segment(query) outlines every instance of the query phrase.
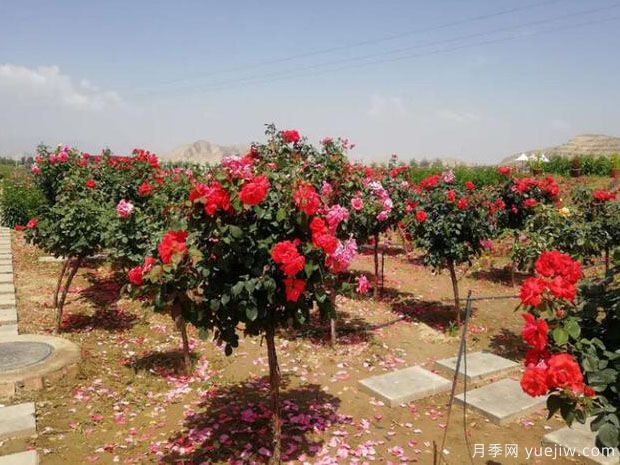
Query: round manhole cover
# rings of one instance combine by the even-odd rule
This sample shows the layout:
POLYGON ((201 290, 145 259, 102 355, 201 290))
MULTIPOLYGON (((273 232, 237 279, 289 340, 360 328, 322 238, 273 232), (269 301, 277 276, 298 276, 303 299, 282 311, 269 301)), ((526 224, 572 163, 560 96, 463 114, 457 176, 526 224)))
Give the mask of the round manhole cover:
POLYGON ((44 360, 50 356, 53 350, 52 346, 48 344, 39 342, 15 341, 0 343, 0 372, 28 367, 44 360))

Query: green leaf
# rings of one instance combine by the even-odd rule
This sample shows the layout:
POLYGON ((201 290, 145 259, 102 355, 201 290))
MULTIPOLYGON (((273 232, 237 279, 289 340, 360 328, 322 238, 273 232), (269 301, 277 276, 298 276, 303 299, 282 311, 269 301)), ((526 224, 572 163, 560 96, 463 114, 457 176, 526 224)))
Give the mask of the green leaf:
POLYGON ((597 441, 601 444, 606 447, 617 447, 619 444, 619 440, 618 438, 620 433, 618 428, 614 425, 610 423, 606 423, 599 428, 597 436, 597 441))
POLYGON ((257 308, 252 306, 253 307, 247 307, 245 311, 246 315, 246 316, 250 321, 254 321, 257 319, 258 315, 258 310, 257 308))
POLYGON ((563 345, 567 343, 568 341, 568 334, 564 329, 560 328, 557 328, 553 330, 552 335, 555 342, 559 345, 563 345))
POLYGON ((229 230, 232 236, 237 239, 242 237, 243 235, 243 231, 240 227, 233 225, 229 225, 229 230))
POLYGON ((576 340, 580 337, 581 329, 578 322, 574 319, 570 319, 565 323, 564 328, 564 329, 572 339, 576 340))

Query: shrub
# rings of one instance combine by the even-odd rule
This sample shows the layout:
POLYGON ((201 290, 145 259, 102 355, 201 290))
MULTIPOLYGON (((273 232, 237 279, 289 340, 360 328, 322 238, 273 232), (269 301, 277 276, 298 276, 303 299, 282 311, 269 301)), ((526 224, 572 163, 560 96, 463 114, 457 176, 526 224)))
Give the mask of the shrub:
POLYGON ((10 177, 3 180, 0 195, 0 213, 3 226, 12 228, 25 225, 29 219, 35 217, 41 210, 45 203, 45 199, 39 189, 34 185, 31 177, 24 173, 16 172, 10 177))

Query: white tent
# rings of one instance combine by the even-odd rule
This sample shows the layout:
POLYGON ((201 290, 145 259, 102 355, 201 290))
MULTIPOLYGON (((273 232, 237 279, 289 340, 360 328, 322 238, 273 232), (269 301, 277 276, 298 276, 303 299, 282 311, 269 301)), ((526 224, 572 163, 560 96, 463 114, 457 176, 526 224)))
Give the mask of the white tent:
POLYGON ((522 162, 527 161, 529 160, 528 156, 524 153, 522 153, 516 160, 516 161, 520 161, 522 162))

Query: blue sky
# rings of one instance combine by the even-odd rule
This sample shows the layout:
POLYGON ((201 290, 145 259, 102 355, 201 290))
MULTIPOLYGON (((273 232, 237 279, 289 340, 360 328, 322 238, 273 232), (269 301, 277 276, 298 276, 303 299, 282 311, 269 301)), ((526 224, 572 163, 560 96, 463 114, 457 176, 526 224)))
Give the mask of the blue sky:
POLYGON ((324 136, 347 136, 358 145, 351 156, 361 159, 385 159, 393 152, 404 158, 446 156, 477 162, 492 162, 512 153, 561 143, 580 133, 620 134, 620 58, 620 0, 446 1, 315 1, 311 2, 251 1, 33 1, 1 0, 0 11, 0 153, 30 151, 38 142, 78 144, 83 150, 96 151, 105 145, 121 153, 140 146, 163 154, 181 144, 204 138, 220 144, 244 143, 262 138, 263 124, 272 121, 282 128, 296 128, 315 141, 324 136))

